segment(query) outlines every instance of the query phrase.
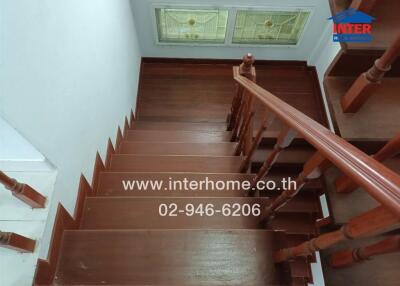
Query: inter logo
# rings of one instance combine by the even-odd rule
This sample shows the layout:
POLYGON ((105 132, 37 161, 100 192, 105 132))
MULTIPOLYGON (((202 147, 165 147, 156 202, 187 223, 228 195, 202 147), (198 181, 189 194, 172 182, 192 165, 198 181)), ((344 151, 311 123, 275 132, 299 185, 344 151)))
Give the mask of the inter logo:
POLYGON ((375 19, 375 18, 362 12, 358 11, 354 9, 347 9, 329 18, 329 20, 333 20, 333 42, 368 42, 372 41, 372 23, 375 19))

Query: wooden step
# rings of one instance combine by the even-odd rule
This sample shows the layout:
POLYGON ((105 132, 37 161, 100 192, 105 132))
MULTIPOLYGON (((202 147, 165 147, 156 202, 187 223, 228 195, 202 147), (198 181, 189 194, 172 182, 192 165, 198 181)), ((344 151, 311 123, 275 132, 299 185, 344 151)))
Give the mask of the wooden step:
POLYGON ((215 156, 230 156, 234 155, 235 150, 237 143, 232 142, 214 143, 200 143, 160 142, 142 142, 122 141, 119 151, 120 154, 133 154, 156 155, 199 155, 208 156, 206 155, 215 156))
MULTIPOLYGON (((258 205, 259 212, 271 203, 271 199, 267 198, 231 198, 225 197, 221 198, 215 197, 210 198, 188 197, 107 197, 91 197, 86 199, 81 228, 86 229, 190 229, 256 229, 262 227, 259 223, 259 214, 253 215, 243 215, 242 212, 250 211, 248 207, 252 208, 254 205, 258 205), (166 205, 169 209, 173 209, 176 204, 176 211, 170 212, 165 216, 160 215, 160 205, 166 205), (214 212, 208 215, 204 213, 206 205, 210 205, 214 212), (198 213, 189 213, 184 210, 193 206, 195 210, 199 209, 198 213), (224 209, 229 210, 231 215, 223 213, 224 209)), ((279 212, 313 212, 313 201, 306 202, 300 198, 296 198, 280 209, 279 212)))
POLYGON ((225 131, 213 131, 215 132, 207 131, 178 131, 166 130, 168 131, 160 130, 128 130, 125 139, 130 141, 143 142, 155 142, 153 141, 162 142, 202 142, 206 143, 219 142, 229 142, 231 137, 231 132, 225 131))
POLYGON ((122 155, 118 154, 111 157, 110 170, 112 171, 147 172, 193 172, 226 173, 238 173, 240 165, 242 161, 242 157, 238 156, 181 156, 165 155, 161 156, 153 155, 122 155))
POLYGON ((64 234, 60 257, 54 283, 58 285, 87 284, 118 285, 216 285, 252 285, 256 286, 275 285, 281 285, 280 272, 273 262, 272 256, 274 251, 280 248, 283 234, 264 230, 169 230, 158 230, 128 231, 118 230, 112 231, 74 230, 66 230, 64 234))
POLYGON ((268 228, 271 229, 285 231, 288 235, 293 234, 302 234, 307 235, 312 234, 316 234, 315 219, 314 214, 306 213, 296 213, 282 212, 278 212, 268 225, 268 228))
POLYGON ((101 172, 99 178, 99 186, 97 192, 97 196, 155 196, 160 197, 164 196, 179 197, 212 197, 216 196, 221 197, 241 197, 245 196, 245 191, 241 190, 234 185, 228 186, 226 183, 223 188, 216 186, 217 181, 228 181, 241 183, 245 181, 251 181, 254 176, 253 174, 229 173, 178 173, 148 173, 116 172, 101 172), (194 181, 198 182, 205 181, 204 186, 200 186, 197 190, 183 190, 183 186, 180 190, 173 189, 174 185, 171 183, 172 189, 168 186, 169 182, 183 182, 186 178, 187 182, 194 181), (159 191, 155 185, 153 188, 149 187, 145 190, 136 184, 129 186, 127 181, 137 181, 144 182, 151 181, 155 183, 155 181, 163 182, 163 184, 167 184, 167 190, 165 190, 165 186, 159 191), (128 191, 124 189, 123 180, 127 185, 128 191), (212 183, 206 183, 207 181, 212 183))
POLYGON ((138 120, 140 121, 135 121, 131 128, 135 130, 172 130, 177 131, 175 130, 186 131, 226 131, 227 127, 227 123, 207 122, 174 122, 152 121, 146 121, 138 120))

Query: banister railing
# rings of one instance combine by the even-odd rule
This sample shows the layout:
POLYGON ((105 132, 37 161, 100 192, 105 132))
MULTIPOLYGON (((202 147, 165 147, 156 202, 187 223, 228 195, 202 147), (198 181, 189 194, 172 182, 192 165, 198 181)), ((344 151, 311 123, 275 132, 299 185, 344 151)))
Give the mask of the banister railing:
POLYGON ((341 105, 344 113, 352 113, 357 112, 372 94, 375 86, 379 85, 386 72, 388 72, 391 68, 392 63, 397 59, 400 54, 400 34, 398 34, 394 41, 381 57, 375 61, 374 65, 366 72, 360 75, 341 99, 341 105))
POLYGON ((372 258, 372 257, 381 255, 400 251, 400 235, 393 235, 376 243, 354 249, 348 249, 337 252, 331 255, 329 261, 331 267, 338 268, 348 267, 357 263, 361 263, 372 258))
POLYGON ((45 208, 46 198, 35 190, 30 186, 26 184, 20 183, 15 179, 8 177, 4 172, 0 171, 0 183, 4 185, 6 189, 10 190, 15 197, 16 197, 33 208, 45 208))
MULTIPOLYGON (((384 162, 384 161, 393 157, 400 153, 400 132, 390 140, 376 153, 372 157, 376 160, 380 162, 384 162)), ((340 193, 346 193, 351 192, 357 189, 357 184, 352 181, 349 177, 345 176, 340 176, 342 177, 337 178, 335 182, 336 187, 336 191, 340 193)))
POLYGON ((269 111, 273 113, 285 124, 294 130, 313 146, 328 160, 359 185, 365 189, 370 195, 382 204, 390 209, 400 217, 400 176, 335 134, 320 124, 288 104, 262 88, 250 80, 240 75, 237 67, 234 67, 234 80, 250 94, 259 100, 269 111))
MULTIPOLYGON (((295 189, 286 189, 266 207, 262 211, 261 218, 263 223, 267 223, 274 217, 274 213, 298 193, 308 180, 318 178, 328 167, 335 166, 359 186, 379 202, 381 206, 352 219, 339 230, 331 233, 327 233, 295 247, 281 250, 275 256, 276 262, 281 262, 296 256, 309 255, 314 251, 329 247, 341 241, 380 233, 400 226, 400 176, 312 119, 259 86, 251 79, 242 75, 241 68, 234 66, 233 71, 234 79, 238 85, 237 92, 231 112, 229 126, 234 131, 247 129, 255 123, 249 119, 249 114, 254 118, 255 104, 258 104, 264 114, 261 125, 254 138, 252 133, 239 132, 239 136, 233 136, 241 142, 245 135, 250 145, 247 149, 239 145, 239 150, 236 154, 244 154, 241 171, 246 172, 255 150, 260 143, 261 134, 266 130, 274 120, 279 120, 282 126, 273 149, 268 155, 258 173, 254 178, 252 188, 267 175, 281 152, 290 145, 295 137, 300 136, 317 150, 304 165, 302 172, 297 176, 295 189)), ((245 58, 246 70, 252 70, 253 57, 249 53, 245 58)), ((256 189, 252 189, 248 194, 253 196, 256 189)))

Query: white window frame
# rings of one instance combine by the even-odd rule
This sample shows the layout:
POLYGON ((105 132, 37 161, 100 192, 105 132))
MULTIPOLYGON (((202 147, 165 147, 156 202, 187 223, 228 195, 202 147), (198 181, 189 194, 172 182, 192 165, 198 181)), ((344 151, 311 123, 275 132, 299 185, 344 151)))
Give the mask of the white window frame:
POLYGON ((150 10, 153 28, 153 40, 156 46, 172 46, 221 47, 238 47, 279 48, 297 48, 302 44, 306 29, 307 30, 314 15, 315 10, 315 6, 257 6, 229 5, 205 5, 207 4, 189 5, 170 4, 162 3, 152 3, 150 6, 150 10), (163 9, 167 8, 172 9, 191 9, 214 10, 228 10, 227 31, 226 29, 225 43, 203 43, 195 42, 191 43, 165 42, 160 42, 159 40, 157 23, 156 12, 157 8, 163 9), (232 43, 237 13, 238 10, 257 11, 283 11, 294 12, 298 11, 309 12, 309 16, 299 36, 299 39, 296 44, 291 45, 287 44, 256 44, 232 43))

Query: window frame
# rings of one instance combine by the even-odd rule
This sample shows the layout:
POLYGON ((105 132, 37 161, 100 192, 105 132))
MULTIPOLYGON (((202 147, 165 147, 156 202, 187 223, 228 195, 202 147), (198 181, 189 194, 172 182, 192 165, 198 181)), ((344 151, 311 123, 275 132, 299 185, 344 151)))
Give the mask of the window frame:
POLYGON ((302 44, 305 33, 314 15, 315 6, 306 5, 302 6, 257 6, 229 5, 209 5, 205 4, 191 5, 168 4, 164 3, 159 4, 154 3, 150 6, 150 10, 153 28, 153 41, 156 46, 177 46, 200 47, 240 47, 249 48, 253 47, 260 48, 297 48, 302 44), (177 42, 163 42, 159 40, 157 21, 156 9, 188 9, 211 10, 228 10, 227 28, 226 29, 225 42, 223 43, 177 42), (298 42, 295 44, 262 44, 240 43, 232 43, 236 21, 237 13, 239 10, 254 11, 284 11, 293 12, 298 11, 309 12, 309 16, 304 26, 304 28, 300 33, 298 42))

